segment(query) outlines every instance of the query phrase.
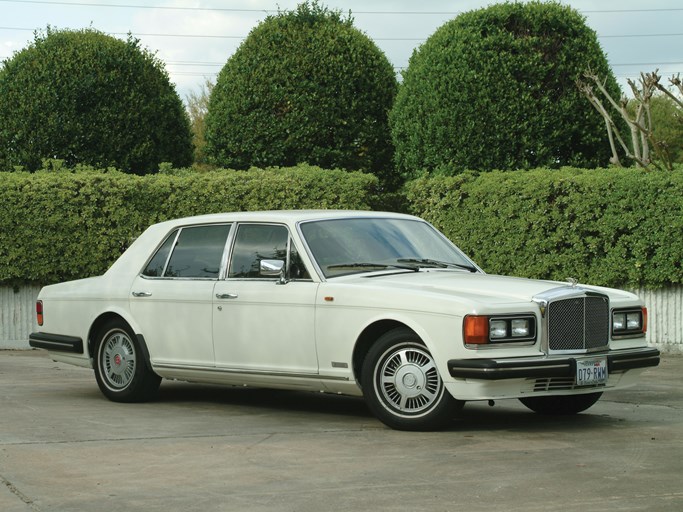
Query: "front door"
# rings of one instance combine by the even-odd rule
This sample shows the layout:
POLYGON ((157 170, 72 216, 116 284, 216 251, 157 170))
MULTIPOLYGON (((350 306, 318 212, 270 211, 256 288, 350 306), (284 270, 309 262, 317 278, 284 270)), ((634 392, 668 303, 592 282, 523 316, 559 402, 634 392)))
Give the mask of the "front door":
POLYGON ((238 226, 226 279, 216 283, 214 298, 213 325, 214 349, 217 367, 239 371, 270 373, 280 375, 315 375, 319 372, 314 335, 314 314, 317 285, 304 267, 293 244, 287 226, 272 224, 242 224, 238 226), (286 282, 282 283, 279 278, 265 275, 260 271, 262 260, 279 260, 284 262, 288 273, 286 282))

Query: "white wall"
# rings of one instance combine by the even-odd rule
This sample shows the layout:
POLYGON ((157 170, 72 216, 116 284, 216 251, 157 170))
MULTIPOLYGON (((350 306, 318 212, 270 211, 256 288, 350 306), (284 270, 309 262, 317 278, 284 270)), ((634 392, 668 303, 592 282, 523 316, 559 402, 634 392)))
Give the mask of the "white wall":
POLYGON ((649 343, 666 353, 683 354, 683 286, 674 286, 667 288, 656 290, 637 289, 632 291, 637 294, 644 300, 648 310, 648 328, 647 337, 649 343))
POLYGON ((15 291, 12 287, 0 286, 0 349, 22 349, 29 348, 28 341, 28 334, 38 329, 35 319, 35 301, 41 287, 33 286, 24 286, 15 291))
MULTIPOLYGON (((648 342, 665 353, 683 354, 683 285, 659 290, 648 290, 642 289, 633 291, 643 298, 648 308, 648 342)), ((11 287, 0 286, 0 349, 29 349, 28 340, 29 333, 38 330, 35 320, 35 302, 40 288, 33 286, 20 287, 16 293, 11 287)))

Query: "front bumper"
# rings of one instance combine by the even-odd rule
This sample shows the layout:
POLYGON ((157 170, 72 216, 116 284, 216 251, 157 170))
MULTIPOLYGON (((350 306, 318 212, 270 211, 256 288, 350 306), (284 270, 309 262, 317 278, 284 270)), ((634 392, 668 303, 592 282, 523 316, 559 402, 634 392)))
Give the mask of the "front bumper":
POLYGON ((507 379, 571 377, 576 374, 576 362, 577 358, 606 355, 608 363, 608 373, 614 373, 634 369, 658 366, 660 361, 660 351, 654 348, 642 348, 598 353, 582 354, 578 356, 546 357, 542 358, 496 359, 456 359, 448 361, 448 371, 453 378, 466 379, 498 380, 507 379))

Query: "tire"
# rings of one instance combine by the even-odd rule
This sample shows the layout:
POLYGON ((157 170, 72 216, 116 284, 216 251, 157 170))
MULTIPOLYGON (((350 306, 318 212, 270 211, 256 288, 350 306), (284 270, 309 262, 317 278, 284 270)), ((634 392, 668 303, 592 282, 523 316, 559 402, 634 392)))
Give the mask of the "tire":
POLYGON ((537 413, 545 415, 573 415, 585 411, 597 402, 603 394, 601 392, 587 394, 554 396, 536 397, 520 398, 519 400, 528 408, 537 413))
POLYGON ((158 390, 161 378, 147 367, 139 342, 127 324, 120 320, 113 320, 105 324, 98 335, 95 344, 94 371, 99 388, 106 397, 115 402, 137 402, 146 401, 152 398, 158 390))
POLYGON ((365 400, 372 413, 387 426, 400 430, 424 431, 441 429, 449 423, 464 403, 454 399, 446 389, 430 353, 423 343, 410 329, 398 328, 383 334, 370 349, 362 365, 361 384, 365 400))

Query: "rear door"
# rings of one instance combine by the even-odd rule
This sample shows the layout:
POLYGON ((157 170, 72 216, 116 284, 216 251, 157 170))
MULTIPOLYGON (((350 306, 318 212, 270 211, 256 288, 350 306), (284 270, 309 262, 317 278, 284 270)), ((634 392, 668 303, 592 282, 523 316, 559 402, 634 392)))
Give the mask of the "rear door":
POLYGON ((220 274, 226 242, 231 228, 230 223, 184 227, 174 230, 166 239, 134 282, 131 290, 130 307, 149 348, 151 360, 156 365, 214 367, 214 356, 212 334, 212 313, 214 288, 220 274))

